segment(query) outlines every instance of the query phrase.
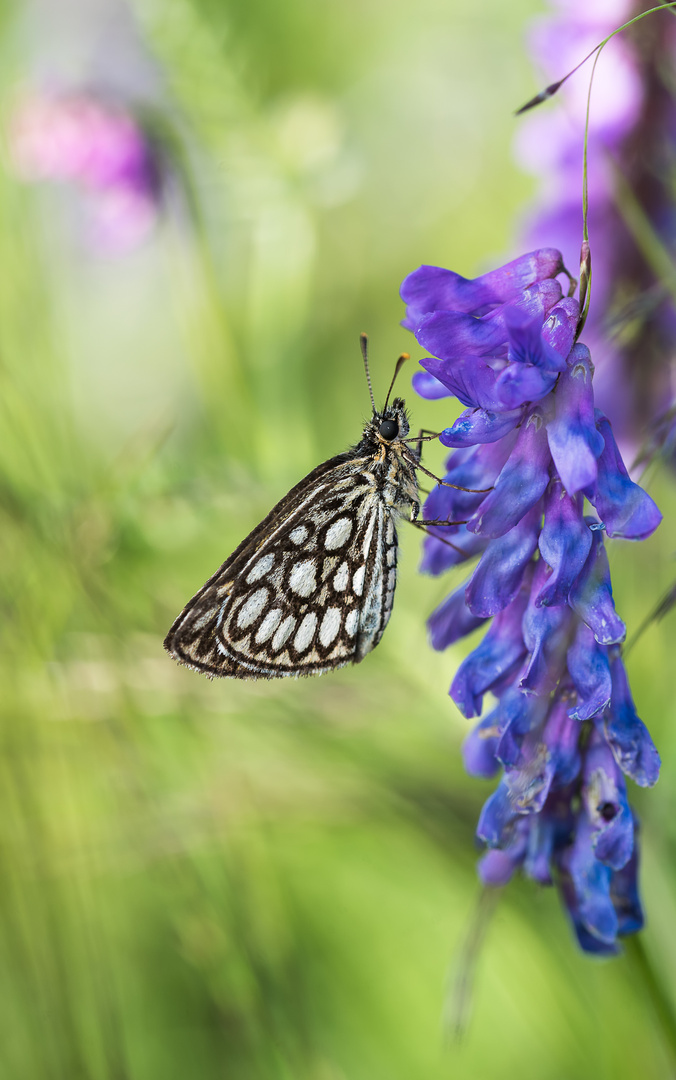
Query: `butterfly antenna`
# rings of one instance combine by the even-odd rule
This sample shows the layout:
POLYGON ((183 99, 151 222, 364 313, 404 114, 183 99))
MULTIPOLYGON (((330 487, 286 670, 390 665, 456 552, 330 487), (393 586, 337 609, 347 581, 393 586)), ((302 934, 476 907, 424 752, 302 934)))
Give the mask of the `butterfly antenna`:
POLYGON ((386 409, 389 401, 390 395, 394 386, 395 382, 402 367, 405 362, 410 359, 410 354, 406 353, 402 353, 397 360, 393 376, 387 395, 383 409, 386 409))
POLYGON ((368 337, 366 333, 362 332, 360 335, 360 343, 369 392, 371 400, 373 413, 375 415, 377 410, 376 409, 370 373, 368 361, 368 337))

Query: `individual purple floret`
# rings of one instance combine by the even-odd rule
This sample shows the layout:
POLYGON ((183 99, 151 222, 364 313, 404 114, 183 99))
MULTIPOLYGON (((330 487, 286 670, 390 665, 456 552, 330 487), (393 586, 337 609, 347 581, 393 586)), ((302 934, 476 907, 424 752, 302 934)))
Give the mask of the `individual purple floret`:
POLYGON ((100 249, 111 253, 129 250, 144 239, 157 219, 160 197, 160 172, 155 149, 131 114, 118 106, 83 93, 26 96, 18 104, 12 117, 10 132, 10 148, 12 164, 17 175, 26 181, 65 180, 78 184, 87 193, 92 243, 100 249))
POLYGON ((438 268, 422 267, 406 278, 400 291, 408 306, 405 324, 434 356, 421 360, 425 373, 414 377, 414 386, 424 397, 458 396, 467 409, 439 438, 454 449, 447 463, 446 481, 459 487, 436 487, 425 502, 424 519, 449 521, 449 526, 432 526, 425 542, 422 570, 434 575, 475 557, 474 570, 429 618, 432 647, 442 649, 491 620, 482 640, 459 666, 449 693, 464 716, 480 718, 463 745, 466 768, 473 776, 492 777, 502 770, 500 783, 481 811, 477 834, 487 848, 478 868, 486 885, 503 885, 518 868, 540 884, 557 884, 583 950, 607 955, 618 951, 618 937, 640 930, 643 920, 637 886, 636 822, 627 800, 625 775, 643 787, 657 782, 660 760, 646 727, 635 712, 620 651, 627 630, 614 605, 605 538, 643 539, 652 533, 662 517, 654 502, 627 474, 607 417, 595 408, 590 350, 575 341, 579 312, 577 301, 563 296, 558 278, 565 273, 559 252, 543 248, 472 281, 438 268))
MULTIPOLYGON (((646 19, 611 40, 598 60, 592 92, 588 140, 589 235, 593 251, 593 300, 584 335, 596 363, 595 400, 613 424, 615 436, 631 461, 641 445, 645 459, 658 452, 676 461, 676 423, 672 361, 676 339, 676 318, 670 268, 676 254, 676 207, 673 195, 673 163, 676 132, 676 99, 672 74, 676 57, 676 19, 667 11, 646 19), (653 254, 662 246, 664 271, 659 270, 653 254)), ((530 112, 523 120, 514 143, 519 164, 540 177, 540 189, 522 227, 520 247, 554 242, 572 267, 578 255, 581 231, 581 175, 590 63, 565 82, 549 107, 530 112)), ((609 34, 648 6, 635 0, 606 0, 602 3, 550 0, 553 12, 532 22, 529 45, 543 85, 563 77, 609 34)))

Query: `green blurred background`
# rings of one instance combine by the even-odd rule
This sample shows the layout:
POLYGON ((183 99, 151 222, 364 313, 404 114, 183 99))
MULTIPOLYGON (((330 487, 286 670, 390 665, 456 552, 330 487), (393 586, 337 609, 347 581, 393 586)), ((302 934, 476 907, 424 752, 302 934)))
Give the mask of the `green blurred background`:
MULTIPOLYGON (((100 259, 83 245, 73 190, 22 185, 3 169, 0 192, 1 671, 0 784, 0 1077, 4 1080, 174 1080, 366 1080, 647 1078, 672 1076, 664 1025, 632 956, 596 963, 578 952, 555 893, 517 880, 503 894, 474 964, 468 1027, 461 1042, 446 1037, 456 1018, 453 994, 479 899, 473 833, 480 806, 493 786, 464 776, 459 747, 468 726, 446 695, 467 644, 438 656, 425 643, 425 617, 461 576, 437 580, 416 575, 420 534, 403 526, 401 570, 394 614, 381 646, 361 666, 316 679, 270 683, 210 682, 171 663, 160 641, 178 610, 286 489, 314 465, 357 439, 368 405, 357 334, 370 332, 376 398, 382 397, 399 351, 421 352, 401 326, 400 279, 424 261, 472 275, 514 254, 514 234, 533 187, 511 164, 512 110, 539 88, 522 46, 524 25, 541 7, 535 0, 341 0, 136 0, 126 9, 109 1, 44 0, 0 7, 0 75, 6 119, 18 84, 52 75, 77 85, 105 82, 150 105, 183 162, 161 225, 141 249, 116 259, 100 259)), ((672 617, 647 632, 628 659, 635 698, 665 760, 657 789, 630 792, 643 821, 644 947, 667 1002, 676 991, 676 819, 672 617)), ((666 514, 662 529, 644 545, 610 544, 618 610, 634 628, 672 580, 673 477, 656 471, 649 486, 666 514)), ((414 424, 439 429, 455 416, 453 403, 412 401, 414 424)), ((439 447, 426 460, 441 468, 439 447)))

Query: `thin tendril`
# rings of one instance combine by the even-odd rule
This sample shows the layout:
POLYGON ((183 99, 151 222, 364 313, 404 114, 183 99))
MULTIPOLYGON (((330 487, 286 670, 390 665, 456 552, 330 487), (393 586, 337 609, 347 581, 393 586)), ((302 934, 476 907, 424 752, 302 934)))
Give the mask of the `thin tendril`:
POLYGON ((617 28, 590 51, 579 63, 557 82, 552 84, 536 95, 523 106, 517 110, 515 115, 520 115, 553 96, 568 79, 596 53, 601 51, 610 40, 615 36, 647 16, 661 10, 668 10, 676 7, 676 0, 670 0, 640 13, 624 24, 617 28))
POLYGON ((580 291, 579 295, 580 307, 580 314, 577 326, 576 338, 580 336, 584 327, 590 307, 592 274, 588 227, 588 210, 589 206, 588 185, 588 144, 591 98, 594 78, 598 61, 604 46, 602 44, 598 49, 593 65, 588 88, 586 108, 583 150, 583 174, 582 195, 583 217, 583 239, 580 260, 580 291))
MULTIPOLYGON (((581 254, 580 279, 580 315, 577 328, 577 338, 582 333, 590 307, 592 274, 588 227, 589 196, 588 191, 588 150, 591 97, 597 64, 604 48, 612 38, 647 15, 663 9, 671 10, 674 6, 674 2, 661 4, 638 15, 622 26, 616 29, 595 48, 581 63, 585 62, 594 52, 596 53, 589 82, 586 107, 583 153, 583 188, 582 193, 583 215, 583 240, 581 254)), ((582 65, 578 64, 571 74, 582 65)))
POLYGON ((588 226, 588 141, 590 114, 591 98, 594 78, 597 64, 601 54, 603 46, 601 46, 598 51, 593 64, 587 95, 584 138, 583 157, 583 190, 582 194, 583 212, 583 241, 589 241, 588 226))

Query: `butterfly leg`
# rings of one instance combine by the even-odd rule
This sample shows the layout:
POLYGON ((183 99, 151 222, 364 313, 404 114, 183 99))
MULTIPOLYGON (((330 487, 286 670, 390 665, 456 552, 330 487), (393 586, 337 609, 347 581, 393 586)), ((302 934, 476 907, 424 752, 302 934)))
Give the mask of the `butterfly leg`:
POLYGON ((466 524, 469 519, 458 521, 450 521, 446 519, 419 519, 419 515, 421 507, 419 502, 416 501, 412 506, 410 518, 410 523, 420 527, 431 526, 456 526, 466 524))
POLYGON ((422 452, 422 446, 423 442, 430 441, 424 436, 431 436, 434 438, 438 437, 438 433, 428 429, 420 428, 416 441, 416 453, 419 461, 421 460, 422 452))
POLYGON ((448 539, 436 533, 432 533, 428 527, 426 522, 411 519, 411 524, 427 535, 432 537, 436 540, 450 547, 465 559, 468 555, 460 547, 454 544, 448 539))
POLYGON ((411 521, 412 524, 422 526, 448 526, 448 527, 468 524, 469 519, 465 519, 460 521, 451 521, 443 519, 416 519, 411 521))
MULTIPOLYGON (((407 461, 416 469, 433 479, 437 485, 467 492, 481 494, 493 490, 493 486, 483 489, 472 489, 457 485, 444 480, 428 470, 421 464, 419 458, 418 459, 408 447, 401 456, 407 461)), ((428 436, 419 435, 416 441, 419 443, 428 440, 428 436)))
POLYGON ((494 487, 490 487, 483 489, 472 489, 464 487, 460 485, 453 484, 438 477, 425 468, 417 461, 415 467, 428 476, 435 480, 438 486, 447 487, 471 493, 486 493, 492 491, 494 487))

